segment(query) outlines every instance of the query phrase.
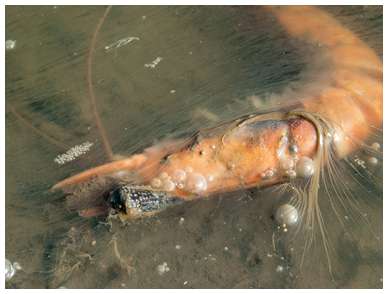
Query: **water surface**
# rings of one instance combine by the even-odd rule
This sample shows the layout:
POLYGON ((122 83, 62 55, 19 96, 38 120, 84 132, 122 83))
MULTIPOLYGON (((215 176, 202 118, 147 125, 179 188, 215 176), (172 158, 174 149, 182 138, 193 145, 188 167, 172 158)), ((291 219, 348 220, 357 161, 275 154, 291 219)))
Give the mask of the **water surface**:
MULTIPOLYGON (((323 190, 320 196, 321 209, 332 244, 332 275, 328 269, 327 256, 318 236, 301 264, 304 242, 303 231, 294 237, 279 231, 273 216, 277 208, 290 200, 291 190, 280 194, 275 188, 224 193, 186 203, 163 212, 156 216, 126 225, 114 222, 112 227, 101 224, 105 218, 81 219, 76 212, 67 210, 61 194, 49 192, 52 186, 68 177, 108 161, 91 109, 87 81, 87 56, 93 32, 106 7, 95 6, 67 7, 56 6, 28 7, 6 6, 5 38, 16 40, 16 48, 5 55, 6 87, 5 145, 6 149, 5 246, 6 259, 20 263, 27 273, 18 272, 5 288, 47 288, 63 286, 70 288, 382 288, 382 190, 372 181, 359 181, 346 171, 347 166, 339 164, 339 171, 349 179, 349 187, 366 196, 352 200, 361 205, 367 221, 349 218, 346 211, 340 209, 338 218, 323 190), (88 155, 89 161, 78 159, 61 166, 53 160, 65 151, 34 132, 12 114, 9 109, 15 110, 34 127, 70 148, 88 141, 94 143, 88 155), (64 249, 59 246, 63 236, 73 237, 74 245, 81 252, 63 255, 64 249), (111 239, 116 240, 121 259, 132 269, 127 273, 122 273, 111 239), (156 268, 166 262, 170 270, 160 276, 156 268), (79 234, 77 239, 68 232, 74 227, 79 234), (343 228, 354 233, 350 238, 343 228), (284 267, 280 274, 276 270, 278 266, 284 267)), ((251 113, 280 109, 297 101, 287 99, 287 93, 314 78, 310 73, 319 70, 312 61, 317 52, 290 38, 277 21, 266 12, 256 8, 244 7, 185 6, 173 7, 132 6, 128 7, 113 7, 103 23, 95 44, 92 72, 97 109, 114 154, 129 156, 173 135, 180 137, 193 134, 206 127, 251 113), (126 37, 139 37, 126 45, 106 52, 106 46, 126 37), (162 58, 155 68, 145 67, 158 57, 162 58)), ((382 58, 382 7, 369 6, 365 7, 323 7, 359 36, 382 58)), ((375 178, 382 180, 382 163, 373 171, 375 178)), ((365 161, 369 154, 359 154, 365 161)))

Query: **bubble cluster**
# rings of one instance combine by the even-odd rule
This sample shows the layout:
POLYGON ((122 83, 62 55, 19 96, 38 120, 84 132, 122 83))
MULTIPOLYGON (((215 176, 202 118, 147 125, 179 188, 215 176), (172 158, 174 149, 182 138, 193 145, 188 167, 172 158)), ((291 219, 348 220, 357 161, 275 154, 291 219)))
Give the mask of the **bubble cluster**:
POLYGON ((154 178, 150 183, 151 187, 155 189, 160 189, 166 192, 173 192, 176 188, 180 190, 184 190, 190 194, 194 195, 198 195, 202 193, 206 188, 208 183, 214 182, 214 176, 210 173, 205 175, 205 176, 200 173, 194 172, 191 167, 186 167, 185 170, 179 169, 174 170, 169 176, 165 171, 161 173, 158 178, 154 178))
POLYGON ((64 154, 57 156, 58 157, 54 159, 54 162, 56 162, 60 165, 73 160, 79 156, 86 153, 93 144, 93 143, 86 142, 81 145, 77 145, 74 147, 73 147, 64 154))
POLYGON ((161 275, 162 275, 170 270, 169 269, 167 266, 167 264, 165 261, 163 264, 158 266, 157 269, 158 273, 161 275))
POLYGON ((285 158, 280 161, 281 168, 285 171, 288 171, 292 169, 294 167, 294 163, 292 159, 288 158, 285 158))
POLYGON ((265 172, 261 174, 261 178, 264 179, 272 179, 275 174, 276 172, 277 174, 277 170, 272 168, 272 166, 270 169, 265 172))

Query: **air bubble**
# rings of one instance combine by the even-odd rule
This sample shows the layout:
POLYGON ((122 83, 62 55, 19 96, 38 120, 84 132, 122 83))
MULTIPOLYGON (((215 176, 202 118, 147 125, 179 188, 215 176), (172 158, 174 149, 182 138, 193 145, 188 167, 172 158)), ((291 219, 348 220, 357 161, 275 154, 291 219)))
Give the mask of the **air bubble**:
POLYGON ((296 171, 299 177, 307 177, 311 176, 314 170, 314 163, 312 159, 308 157, 302 157, 297 161, 296 166, 296 171))
POLYGON ((151 187, 155 189, 157 189, 161 188, 162 184, 162 181, 158 178, 153 179, 150 183, 151 187))
POLYGON ((283 272, 283 267, 279 265, 278 267, 277 265, 276 272, 279 273, 283 272))
POLYGON ((379 150, 380 148, 380 144, 376 142, 374 143, 373 143, 371 147, 376 150, 379 150))
POLYGON ((296 172, 294 170, 290 170, 288 173, 289 178, 290 180, 294 180, 296 177, 296 172))
POLYGON ((206 180, 204 176, 202 174, 198 173, 192 173, 188 175, 185 181, 185 190, 189 193, 195 195, 197 195, 203 192, 206 188, 206 180))
POLYGON ((16 47, 15 46, 16 41, 12 40, 7 40, 5 43, 5 50, 8 51, 12 50, 16 47))
POLYGON ((373 157, 369 158, 369 160, 370 164, 375 165, 377 165, 378 161, 377 158, 373 157))
POLYGON ((15 269, 9 260, 5 259, 5 281, 7 281, 11 279, 14 275, 15 273, 15 269))
POLYGON ((274 175, 274 171, 270 170, 269 170, 265 172, 265 177, 268 179, 272 179, 274 175))
POLYGON ((162 181, 170 179, 169 178, 169 177, 167 173, 166 172, 162 172, 164 173, 161 173, 159 177, 162 181))
POLYGON ((205 178, 208 183, 209 183, 213 182, 214 178, 215 177, 211 174, 207 174, 206 176, 205 174, 205 178))
POLYGON ((184 185, 182 184, 178 184, 177 187, 179 190, 183 190, 184 189, 184 185))
POLYGON ((187 167, 185 170, 186 174, 189 174, 193 172, 193 169, 191 167, 187 167))
POLYGON ((172 181, 178 184, 179 184, 183 183, 186 177, 186 173, 181 169, 175 169, 170 175, 172 181))
POLYGON ((289 146, 289 151, 291 155, 296 155, 298 153, 299 149, 297 145, 292 144, 290 145, 289 146))
POLYGON ((162 182, 162 189, 167 192, 171 192, 175 190, 175 184, 170 180, 166 180, 162 182))
POLYGON ((280 226, 285 227, 291 226, 295 224, 298 220, 298 213, 297 209, 294 206, 287 204, 279 207, 275 214, 275 218, 278 222, 280 226))
POLYGON ((281 167, 284 171, 287 171, 292 169, 294 164, 293 160, 289 158, 286 158, 282 159, 280 163, 281 167))

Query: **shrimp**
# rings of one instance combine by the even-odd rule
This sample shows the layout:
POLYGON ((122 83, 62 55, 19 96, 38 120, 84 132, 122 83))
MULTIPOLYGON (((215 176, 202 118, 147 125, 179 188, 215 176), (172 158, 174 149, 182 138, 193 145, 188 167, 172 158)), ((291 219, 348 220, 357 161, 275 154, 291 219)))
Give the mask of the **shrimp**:
MULTIPOLYGON (((325 178, 324 169, 331 169, 335 160, 350 160, 346 157, 378 129, 383 120, 383 110, 382 63, 378 56, 354 34, 343 26, 328 14, 314 7, 306 6, 290 7, 267 7, 268 11, 275 14, 279 21, 293 38, 305 40, 311 46, 319 46, 327 64, 312 82, 304 86, 295 94, 301 97, 300 108, 278 112, 247 116, 200 132, 187 140, 163 142, 147 149, 143 153, 88 170, 56 184, 53 188, 68 191, 73 187, 98 177, 114 178, 121 184, 110 193, 108 201, 112 214, 125 221, 152 215, 171 204, 226 191, 291 183, 295 189, 292 201, 301 217, 305 218, 304 230, 313 229, 317 225, 321 233, 330 268, 329 242, 326 236, 326 230, 318 204, 320 180, 325 186, 334 180, 325 178), (298 178, 307 179, 302 186, 297 184, 298 178)), ((310 236, 306 241, 305 251, 309 248, 314 239, 310 236)))
POLYGON ((198 183, 179 188, 186 176, 181 180, 174 180, 174 187, 164 189, 172 195, 189 199, 218 192, 254 186, 271 185, 298 177, 310 177, 318 181, 321 168, 334 156, 337 160, 343 158, 360 145, 382 122, 383 117, 382 96, 382 63, 375 53, 352 33, 327 14, 314 7, 299 6, 295 7, 267 7, 275 14, 291 36, 295 38, 303 38, 313 45, 322 47, 330 65, 314 82, 304 86, 300 91, 302 108, 289 111, 259 115, 251 115, 200 133, 184 142, 165 142, 145 150, 143 154, 110 163, 81 173, 55 185, 53 189, 65 188, 87 180, 98 175, 108 175, 120 179, 135 171, 138 184, 148 185, 160 175, 164 173, 171 174, 189 167, 203 175, 210 174, 214 180, 205 184, 204 178, 199 176, 198 183), (322 90, 316 93, 317 88, 322 90))
MULTIPOLYGON (((310 6, 284 7, 270 7, 264 8, 275 16, 291 37, 312 48, 319 48, 320 72, 314 73, 309 82, 290 94, 300 101, 299 105, 290 107, 251 114, 222 123, 184 139, 164 141, 128 158, 123 158, 112 153, 97 112, 91 81, 91 60, 94 41, 110 6, 106 11, 96 29, 90 49, 88 68, 89 89, 95 116, 110 163, 87 170, 54 185, 52 190, 62 190, 67 196, 67 208, 78 210, 81 217, 87 218, 104 214, 127 222, 153 215, 171 206, 216 194, 239 190, 272 186, 282 194, 290 187, 293 192, 290 203, 298 213, 298 225, 284 224, 290 230, 306 232, 304 252, 314 243, 315 231, 320 232, 331 273, 331 245, 319 203, 323 190, 333 186, 334 193, 328 196, 332 204, 337 197, 345 207, 344 200, 350 195, 340 189, 345 186, 335 168, 336 163, 354 163, 350 156, 360 147, 382 159, 381 152, 363 144, 368 140, 375 138, 383 119, 382 62, 375 52, 327 13, 310 6)), ((371 175, 355 166, 354 170, 363 180, 371 175)), ((356 214, 361 214, 359 207, 355 204, 356 214)), ((331 204, 337 215, 336 206, 331 204)))

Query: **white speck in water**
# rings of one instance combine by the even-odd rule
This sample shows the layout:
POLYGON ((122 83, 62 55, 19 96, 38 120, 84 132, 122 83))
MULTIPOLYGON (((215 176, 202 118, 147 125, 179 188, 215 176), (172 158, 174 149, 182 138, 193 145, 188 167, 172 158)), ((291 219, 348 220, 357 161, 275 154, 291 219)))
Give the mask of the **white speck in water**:
POLYGON ((179 225, 180 225, 184 222, 184 218, 182 216, 179 221, 179 225))
POLYGON ((177 249, 181 249, 181 246, 180 245, 176 245, 175 248, 177 249))
POLYGON ((94 241, 96 240, 92 241, 92 243, 91 243, 93 246, 96 245, 96 241, 94 241))
POLYGON ((224 250, 227 251, 228 251, 228 247, 224 247, 224 250))
POLYGON ((170 90, 170 93, 173 93, 171 94, 175 93, 175 90, 170 90))

